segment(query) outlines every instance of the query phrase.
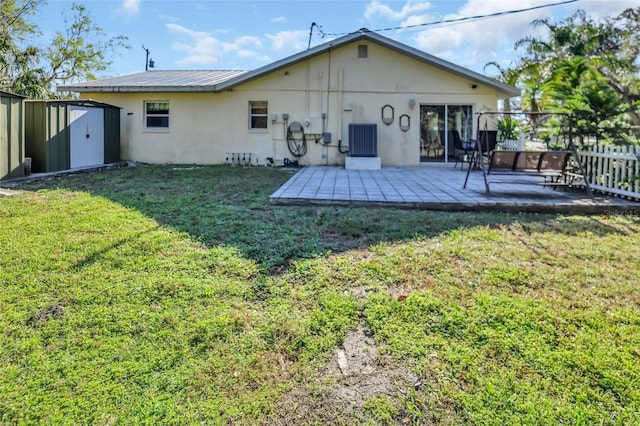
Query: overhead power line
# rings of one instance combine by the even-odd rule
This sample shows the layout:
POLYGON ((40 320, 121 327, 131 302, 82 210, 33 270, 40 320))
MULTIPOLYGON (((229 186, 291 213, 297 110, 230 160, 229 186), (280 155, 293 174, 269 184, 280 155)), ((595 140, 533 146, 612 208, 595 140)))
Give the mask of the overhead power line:
MULTIPOLYGON (((458 23, 468 21, 478 20, 496 17, 500 16, 516 14, 539 9, 563 5, 577 2, 580 0, 567 0, 559 2, 552 3, 526 8, 497 12, 489 14, 449 19, 417 24, 402 26, 390 27, 372 30, 374 32, 379 32, 414 28, 454 23, 458 23)), ((320 31, 323 38, 326 36, 340 36, 349 34, 351 33, 324 33, 314 22, 314 24, 320 31)))

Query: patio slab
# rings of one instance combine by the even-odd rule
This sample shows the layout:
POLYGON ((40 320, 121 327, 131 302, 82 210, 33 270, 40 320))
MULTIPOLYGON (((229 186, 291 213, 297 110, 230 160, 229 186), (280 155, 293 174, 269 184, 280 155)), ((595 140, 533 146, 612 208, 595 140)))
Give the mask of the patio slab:
POLYGON ((276 205, 317 205, 368 206, 455 211, 489 211, 604 214, 617 212, 638 211, 640 203, 634 201, 595 193, 595 199, 590 199, 583 189, 573 188, 556 190, 540 185, 542 179, 538 177, 520 176, 491 176, 491 194, 486 194, 482 172, 471 171, 466 188, 463 188, 466 172, 449 164, 430 164, 412 167, 384 167, 380 170, 348 170, 342 167, 320 166, 309 166, 301 168, 290 179, 271 195, 270 202, 276 205))

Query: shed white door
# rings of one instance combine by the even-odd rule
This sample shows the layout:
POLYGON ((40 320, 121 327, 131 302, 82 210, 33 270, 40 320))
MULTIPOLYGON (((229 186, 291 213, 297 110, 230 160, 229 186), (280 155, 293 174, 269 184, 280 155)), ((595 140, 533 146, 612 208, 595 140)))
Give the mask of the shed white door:
POLYGON ((70 167, 72 168, 104 164, 104 111, 100 108, 96 108, 77 106, 70 106, 70 167))

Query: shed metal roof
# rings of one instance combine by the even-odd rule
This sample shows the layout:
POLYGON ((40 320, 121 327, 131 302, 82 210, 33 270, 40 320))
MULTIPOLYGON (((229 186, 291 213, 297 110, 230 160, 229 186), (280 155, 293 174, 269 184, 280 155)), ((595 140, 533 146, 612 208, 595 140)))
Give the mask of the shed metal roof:
POLYGON ((0 95, 9 97, 20 98, 26 98, 26 96, 2 90, 0 90, 0 95))
POLYGON ((289 66, 347 44, 359 41, 368 41, 376 43, 430 65, 470 80, 472 82, 486 85, 508 96, 520 96, 520 89, 434 56, 364 28, 355 32, 327 42, 272 63, 252 71, 151 71, 82 83, 59 86, 57 90, 81 92, 167 92, 208 91, 215 92, 231 89, 236 86, 255 79, 272 72, 289 66))
POLYGON ((60 104, 87 107, 96 107, 111 108, 122 109, 121 107, 90 99, 33 99, 31 100, 27 100, 24 102, 31 103, 60 104))

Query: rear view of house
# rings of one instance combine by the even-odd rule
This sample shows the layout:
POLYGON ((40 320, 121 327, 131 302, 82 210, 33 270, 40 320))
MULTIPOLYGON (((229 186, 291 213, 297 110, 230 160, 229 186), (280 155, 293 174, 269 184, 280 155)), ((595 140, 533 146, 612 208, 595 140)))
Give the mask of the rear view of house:
POLYGON ((272 159, 286 158, 313 165, 343 165, 352 156, 375 158, 384 166, 416 165, 433 161, 447 161, 455 155, 450 131, 455 130, 463 138, 471 138, 475 131, 474 114, 480 111, 495 110, 499 100, 519 95, 518 89, 369 31, 363 29, 252 71, 152 71, 58 87, 62 91, 79 92, 82 97, 121 107, 121 159, 152 163, 220 164, 240 160, 254 164, 265 164, 272 159))

